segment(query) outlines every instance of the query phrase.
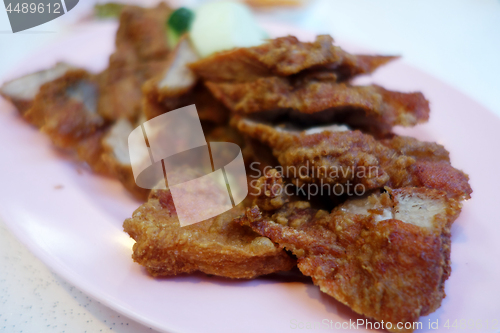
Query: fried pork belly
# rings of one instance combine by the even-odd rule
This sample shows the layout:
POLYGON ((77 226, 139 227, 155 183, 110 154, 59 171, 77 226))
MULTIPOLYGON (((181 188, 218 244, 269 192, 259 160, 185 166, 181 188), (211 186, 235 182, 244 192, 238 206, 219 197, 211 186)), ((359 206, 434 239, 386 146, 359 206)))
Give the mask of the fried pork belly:
POLYGON ((120 119, 111 126, 97 113, 97 101, 99 96, 98 85, 96 77, 81 69, 69 68, 61 75, 52 81, 42 84, 38 91, 30 109, 24 113, 24 119, 37 127, 48 136, 56 146, 75 155, 77 159, 87 163, 93 171, 109 175, 120 180, 133 195, 142 200, 146 199, 149 191, 136 186, 134 180, 128 155, 127 138, 133 128, 130 122, 125 119, 120 119))
POLYGON ((127 137, 133 129, 131 124, 127 119, 123 118, 110 125, 97 111, 97 101, 99 97, 99 87, 97 78, 84 70, 71 67, 62 64, 56 69, 50 69, 44 72, 25 77, 21 80, 38 80, 27 87, 26 95, 35 93, 36 97, 30 102, 31 106, 23 115, 24 119, 37 127, 50 138, 54 145, 72 154, 79 160, 86 163, 93 171, 117 178, 134 196, 142 201, 146 200, 149 190, 139 188, 135 183, 128 155, 127 137), (38 83, 43 83, 38 87, 38 83))
POLYGON ((267 43, 256 47, 242 48, 218 53, 189 65, 196 74, 201 77, 212 94, 228 108, 235 113, 257 116, 269 120, 286 117, 299 122, 319 123, 344 121, 383 134, 389 132, 393 125, 412 126, 427 121, 429 116, 429 107, 428 102, 421 93, 405 93, 389 91, 379 86, 352 86, 347 81, 357 75, 369 73, 396 57, 380 56, 352 55, 333 45, 331 36, 318 36, 314 43, 304 43, 291 36, 271 40, 267 43))
POLYGON ((276 128, 244 119, 235 118, 233 123, 242 134, 258 140, 270 148, 280 164, 288 172, 284 175, 299 186, 306 183, 327 184, 362 184, 367 190, 389 186, 394 188, 407 187, 426 187, 444 190, 451 196, 461 198, 470 198, 471 190, 467 175, 451 166, 448 153, 443 146, 429 142, 422 142, 410 137, 395 136, 391 139, 378 141, 373 136, 357 131, 348 130, 347 127, 334 126, 329 128, 312 129, 302 132, 276 128))
POLYGON ((95 77, 84 70, 77 69, 73 69, 54 80, 44 84, 39 89, 39 91, 34 100, 31 108, 24 113, 24 119, 37 127, 49 136, 55 145, 61 148, 72 148, 77 146, 81 140, 89 137, 100 129, 105 125, 105 121, 97 112, 98 86, 96 82, 95 77))
POLYGON ((135 62, 154 60, 162 59, 167 56, 170 50, 168 44, 168 39, 165 32, 165 23, 172 11, 165 2, 161 2, 156 6, 151 8, 147 8, 135 6, 126 6, 122 9, 119 21, 119 27, 116 36, 115 43, 117 51, 112 56, 131 59, 135 62), (127 54, 119 54, 122 50, 128 52, 127 54))
POLYGON ((262 275, 290 269, 295 266, 295 260, 268 239, 259 235, 246 226, 241 226, 234 220, 245 212, 243 206, 238 206, 216 217, 194 224, 183 227, 180 226, 171 194, 168 189, 156 189, 151 192, 149 200, 135 211, 132 217, 124 221, 124 229, 136 242, 133 248, 133 259, 145 267, 152 276, 168 276, 198 271, 209 274, 232 278, 242 278, 249 279, 262 275))
POLYGON ((191 68, 194 72, 205 80, 214 82, 229 81, 242 82, 255 80, 262 77, 275 76, 288 76, 307 69, 319 69, 336 73, 340 80, 346 80, 356 75, 370 73, 380 66, 396 58, 389 56, 378 56, 352 55, 344 51, 340 47, 334 46, 332 37, 327 35, 319 35, 313 43, 300 42, 296 37, 290 36, 274 39, 262 45, 248 48, 238 48, 230 51, 220 52, 191 64, 191 68))
POLYGON ((0 95, 12 102, 22 116, 29 108, 31 108, 34 100, 39 91, 41 86, 62 76, 67 72, 75 68, 65 63, 57 63, 54 67, 23 76, 5 83, 0 88, 0 95))
POLYGON ((246 215, 238 221, 243 225, 250 225, 252 229, 297 255, 299 268, 304 275, 311 276, 314 282, 324 292, 361 314, 379 321, 384 321, 391 332, 409 332, 413 330, 397 329, 397 323, 416 322, 420 316, 426 315, 436 310, 445 296, 444 283, 450 273, 450 227, 460 212, 461 206, 457 200, 448 198, 445 192, 426 188, 402 188, 366 198, 351 200, 336 208, 329 214, 325 211, 311 209, 308 202, 291 202, 273 213, 259 211, 257 206, 247 210, 246 215))
POLYGON ((293 118, 331 122, 342 116, 348 122, 350 113, 356 118, 369 117, 375 121, 389 128, 396 125, 411 126, 428 121, 429 107, 428 102, 421 93, 405 93, 390 91, 376 85, 364 86, 352 86, 348 84, 329 81, 315 77, 295 81, 291 78, 277 77, 268 77, 249 82, 238 83, 226 82, 221 83, 207 82, 207 86, 217 99, 221 100, 232 112, 250 115, 258 114, 267 118, 282 117, 284 113, 293 118))
POLYGON ((149 89, 155 89, 159 99, 169 97, 178 97, 193 89, 197 82, 197 77, 191 69, 187 65, 190 63, 195 61, 199 58, 186 35, 181 39, 174 50, 169 54, 166 67, 163 73, 148 81, 147 85, 150 85, 149 89))
POLYGON ((116 37, 116 51, 110 56, 109 67, 99 75, 100 89, 101 93, 98 103, 99 113, 108 120, 115 120, 121 118, 126 118, 134 122, 141 113, 142 94, 141 89, 142 84, 156 75, 165 68, 167 57, 170 51, 165 30, 165 23, 172 10, 165 3, 161 3, 153 8, 143 8, 135 6, 125 6, 121 13, 119 26, 116 37))
POLYGON ((128 147, 128 137, 134 128, 131 122, 126 119, 122 118, 109 127, 102 139, 101 143, 102 149, 101 159, 107 168, 108 172, 115 178, 119 180, 122 184, 133 196, 142 201, 146 200, 150 191, 149 189, 145 189, 138 186, 137 185, 134 178, 128 147))
POLYGON ((143 104, 143 112, 147 119, 151 119, 159 115, 178 108, 193 104, 196 104, 200 120, 214 124, 221 125, 227 123, 228 115, 229 111, 218 101, 213 96, 202 84, 198 84, 198 78, 187 64, 199 59, 186 35, 185 35, 182 37, 177 46, 169 55, 164 71, 160 74, 149 80, 144 84, 142 89, 144 93, 143 104))
POLYGON ((447 192, 449 196, 462 199, 469 199, 472 192, 469 182, 469 177, 464 172, 453 167, 450 162, 449 153, 443 146, 436 143, 426 142, 422 142, 410 137, 400 136, 395 136, 391 139, 382 140, 381 142, 399 155, 410 157, 416 161, 405 169, 401 168, 398 164, 391 164, 386 169, 391 178, 388 186, 395 188, 412 186, 432 188, 442 190, 447 192))
MULTIPOLYGON (((101 141, 107 130, 108 126, 102 117, 97 113, 96 106, 98 95, 98 87, 95 77, 84 70, 62 65, 57 66, 61 66, 56 72, 43 74, 46 80, 54 79, 44 83, 40 87, 36 87, 36 97, 30 102, 31 107, 23 113, 23 118, 46 134, 57 147, 73 154, 80 160, 87 163, 92 170, 99 173, 109 174, 107 167, 101 158, 103 151, 101 141)), ((28 87, 35 89, 35 84, 28 87)))

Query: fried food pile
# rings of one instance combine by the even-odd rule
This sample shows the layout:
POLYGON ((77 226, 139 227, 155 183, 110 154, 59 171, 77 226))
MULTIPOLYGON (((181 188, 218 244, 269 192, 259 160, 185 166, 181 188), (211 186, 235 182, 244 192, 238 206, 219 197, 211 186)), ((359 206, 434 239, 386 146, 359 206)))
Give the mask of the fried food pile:
POLYGON ((389 331, 410 331, 396 328, 397 323, 413 322, 437 309, 445 296, 444 283, 450 274, 450 228, 460 212, 462 201, 470 198, 472 191, 466 174, 451 165, 448 151, 441 145, 394 134, 393 126, 413 126, 429 121, 429 103, 421 93, 391 91, 377 85, 359 86, 352 84, 353 77, 368 74, 398 57, 391 56, 353 55, 334 45, 331 36, 318 36, 314 42, 303 42, 292 36, 272 39, 259 46, 222 51, 201 59, 185 34, 172 50, 163 26, 172 10, 163 3, 154 8, 124 6, 116 39, 116 51, 111 55, 108 68, 96 75, 65 63, 6 83, 0 89, 0 94, 14 104, 23 118, 46 134, 58 148, 68 151, 95 171, 118 179, 131 194, 144 202, 124 224, 124 229, 135 241, 132 258, 154 276, 169 276, 198 271, 223 277, 248 279, 297 267, 326 293, 362 315, 394 325, 389 331), (137 186, 133 176, 127 143, 130 132, 148 119, 191 104, 196 105, 207 141, 233 142, 241 146, 247 169, 249 195, 243 202, 225 213, 193 225, 181 227, 168 184, 149 190, 137 186), (363 191, 347 195, 349 187, 363 191))
POLYGON ((303 171, 288 174, 291 181, 299 186, 305 183, 328 184, 344 184, 349 181, 354 185, 361 184, 367 191, 388 186, 392 188, 413 187, 433 188, 445 191, 449 196, 468 200, 472 191, 468 183, 468 176, 461 171, 451 167, 449 154, 443 146, 429 142, 422 142, 410 137, 394 135, 390 138, 379 140, 358 130, 348 130, 347 127, 321 130, 317 133, 291 131, 255 122, 251 120, 234 117, 233 122, 239 131, 250 138, 258 140, 269 147, 281 166, 288 169, 303 171), (335 172, 339 170, 348 172, 335 172))
POLYGON ((311 208, 309 202, 300 201, 290 202, 272 211, 261 210, 257 205, 247 209, 246 214, 238 221, 242 225, 250 225, 254 231, 269 238, 283 248, 292 252, 298 258, 298 267, 303 274, 312 277, 313 281, 323 291, 359 313, 386 323, 386 327, 397 328, 398 323, 413 322, 437 309, 445 295, 444 284, 450 273, 450 227, 460 212, 460 201, 448 197, 447 192, 426 188, 405 187, 358 199, 350 199, 330 212, 311 208))

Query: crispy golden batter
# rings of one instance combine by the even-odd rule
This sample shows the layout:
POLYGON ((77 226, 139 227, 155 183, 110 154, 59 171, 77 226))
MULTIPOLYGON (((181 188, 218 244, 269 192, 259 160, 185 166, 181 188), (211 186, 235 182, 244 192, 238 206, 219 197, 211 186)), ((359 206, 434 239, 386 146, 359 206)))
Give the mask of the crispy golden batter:
POLYGON ((194 72, 205 80, 217 82, 224 81, 233 81, 240 82, 251 81, 263 77, 278 75, 285 76, 295 74, 307 69, 320 69, 337 73, 340 79, 345 80, 357 75, 370 73, 380 66, 395 58, 390 56, 360 56, 352 55, 333 45, 333 37, 326 35, 319 35, 313 43, 300 42, 296 37, 290 36, 273 39, 267 43, 256 47, 242 48, 221 52, 200 60, 190 65, 194 72))
POLYGON ((318 118, 327 121, 332 121, 339 114, 345 117, 345 113, 363 111, 365 115, 373 118, 380 123, 392 126, 396 125, 411 126, 427 121, 429 116, 429 107, 428 102, 421 93, 405 93, 389 91, 377 85, 365 86, 357 86, 312 78, 295 82, 293 79, 281 77, 258 78, 254 81, 241 83, 223 82, 225 83, 206 82, 207 86, 217 99, 221 100, 231 111, 242 114, 264 114, 271 118, 274 114, 281 117, 284 112, 304 114, 311 119, 318 118))
POLYGON ((190 68, 201 77, 214 96, 233 112, 245 114, 255 114, 267 120, 286 117, 302 123, 348 122, 371 131, 383 134, 390 132, 390 127, 396 125, 411 126, 428 120, 429 108, 427 100, 419 93, 401 93, 386 90, 378 86, 357 87, 349 85, 346 81, 357 75, 369 73, 396 57, 352 55, 333 45, 331 36, 318 36, 314 43, 299 42, 294 36, 272 39, 267 43, 256 47, 242 48, 218 53, 190 64, 190 68))
POLYGON ((404 188, 387 193, 349 201, 333 210, 331 214, 311 209, 307 202, 296 202, 285 205, 273 214, 264 214, 256 207, 247 210, 246 215, 238 221, 242 224, 248 224, 257 232, 293 252, 298 257, 298 266, 302 273, 312 277, 314 282, 320 289, 359 313, 386 323, 392 323, 391 332, 413 331, 396 328, 397 322, 416 322, 420 316, 426 315, 436 310, 445 296, 444 283, 450 273, 450 228, 460 211, 460 202, 448 198, 445 192, 422 188, 404 188))
MULTIPOLYGON (((350 180, 355 184, 362 184, 369 189, 382 187, 390 180, 389 176, 382 167, 382 162, 376 157, 380 155, 384 156, 388 148, 380 144, 372 137, 357 131, 344 131, 334 132, 326 131, 308 135, 304 133, 275 129, 269 126, 242 119, 237 123, 237 127, 242 133, 260 141, 270 147, 281 166, 291 171, 284 175, 298 185, 314 182, 329 184, 344 184, 350 180), (362 169, 368 172, 361 174, 362 169)), ((403 165, 411 162, 403 157, 399 163, 403 165)))
POLYGON ((379 140, 380 143, 396 151, 400 155, 410 156, 420 161, 449 161, 449 152, 441 145, 436 143, 420 141, 411 137, 394 135, 390 138, 379 140))
POLYGON ((396 136, 380 141, 367 134, 349 130, 345 127, 323 128, 301 132, 275 128, 245 119, 233 120, 237 129, 245 135, 258 140, 271 148, 280 165, 289 171, 285 175, 298 185, 306 183, 329 184, 344 184, 348 183, 364 185, 366 190, 389 186, 396 188, 413 186, 434 188, 446 191, 451 196, 469 198, 472 191, 469 184, 467 175, 451 166, 448 152, 439 144, 427 142, 421 142, 413 138, 396 136))
POLYGON ((399 155, 413 158, 416 161, 407 168, 402 168, 396 163, 389 164, 385 169, 390 176, 390 181, 387 185, 393 188, 407 187, 411 186, 432 188, 446 191, 450 196, 462 199, 469 199, 472 192, 469 182, 469 177, 464 172, 453 167, 450 162, 449 153, 443 146, 436 143, 427 142, 423 142, 411 137, 395 136, 391 139, 382 140, 381 142, 399 155))
POLYGON ((152 190, 149 200, 135 211, 132 217, 124 221, 124 229, 136 242, 133 249, 133 260, 144 266, 152 276, 168 276, 199 271, 209 274, 232 278, 253 278, 257 276, 290 269, 295 265, 295 261, 283 250, 274 245, 268 238, 259 236, 248 227, 240 225, 233 220, 244 212, 244 208, 240 205, 218 216, 196 224, 180 227, 170 190, 152 190))

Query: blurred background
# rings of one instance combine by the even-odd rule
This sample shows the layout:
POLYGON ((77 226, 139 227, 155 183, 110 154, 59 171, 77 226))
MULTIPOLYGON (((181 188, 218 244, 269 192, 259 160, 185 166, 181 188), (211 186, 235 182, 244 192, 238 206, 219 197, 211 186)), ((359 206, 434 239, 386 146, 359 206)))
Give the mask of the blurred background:
MULTIPOLYGON (((404 61, 434 76, 459 90, 500 116, 500 0, 494 0, 344 0, 246 0, 255 11, 258 20, 287 25, 317 33, 329 33, 341 43, 346 41, 377 53, 402 55, 404 61)), ((0 222, 0 331, 11 332, 85 332, 113 331, 124 332, 153 332, 149 328, 133 322, 100 304, 54 275, 19 243, 0 222)), ((110 21, 94 22, 93 13, 94 4, 105 1, 80 0, 79 4, 70 12, 55 20, 28 30, 13 34, 4 8, 0 8, 0 84, 17 73, 12 72, 37 51, 80 30, 88 29, 90 24, 110 24, 110 21)), ((167 2, 174 7, 184 6, 193 8, 208 1, 200 0, 172 0, 167 2)), ((121 1, 144 6, 154 5, 158 1, 150 0, 121 1)))
MULTIPOLYGON (((405 61, 435 76, 472 97, 500 116, 500 98, 498 94, 500 87, 500 0, 380 0, 376 1, 366 0, 245 0, 254 6, 256 14, 259 19, 291 25, 317 33, 329 33, 339 41, 348 41, 379 53, 398 54, 403 55, 405 61), (266 3, 279 4, 275 6, 261 6, 266 3)), ((0 82, 4 81, 4 76, 32 52, 41 47, 78 29, 85 29, 84 23, 90 19, 95 3, 106 1, 81 0, 75 9, 55 20, 23 32, 12 34, 5 10, 0 10, 0 82)), ((173 6, 196 7, 208 0, 172 0, 167 2, 173 6)), ((156 0, 126 0, 121 2, 143 5, 155 5, 156 0)))

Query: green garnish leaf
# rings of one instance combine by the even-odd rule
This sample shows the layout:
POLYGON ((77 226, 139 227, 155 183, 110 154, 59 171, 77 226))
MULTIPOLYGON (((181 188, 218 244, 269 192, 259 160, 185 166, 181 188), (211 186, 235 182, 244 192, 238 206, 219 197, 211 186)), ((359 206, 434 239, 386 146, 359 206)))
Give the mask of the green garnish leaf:
POLYGON ((194 12, 188 8, 182 7, 173 12, 169 18, 167 22, 168 28, 172 29, 176 34, 180 35, 184 33, 189 30, 191 24, 194 18, 194 12))

